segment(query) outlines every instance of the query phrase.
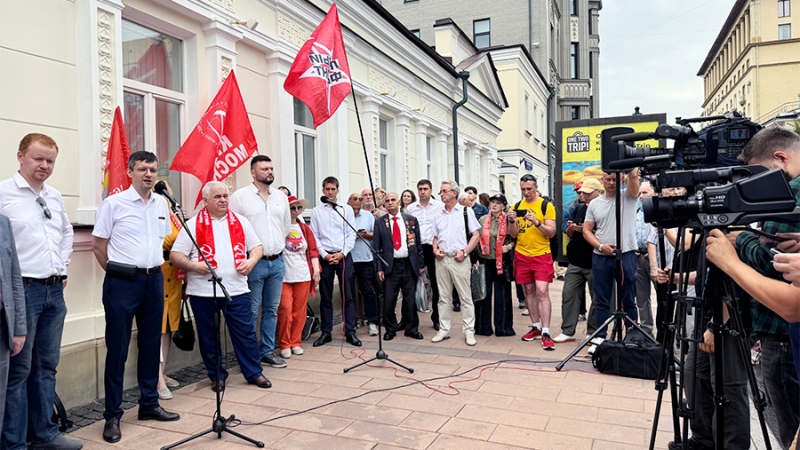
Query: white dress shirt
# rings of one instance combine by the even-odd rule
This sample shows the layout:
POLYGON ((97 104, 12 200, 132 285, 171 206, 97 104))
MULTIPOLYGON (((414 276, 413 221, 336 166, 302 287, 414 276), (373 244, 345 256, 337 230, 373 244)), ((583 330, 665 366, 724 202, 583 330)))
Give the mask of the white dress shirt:
POLYGON ((290 210, 287 197, 282 191, 269 187, 269 199, 265 200, 259 193, 255 185, 251 184, 236 191, 230 198, 230 210, 245 217, 251 223, 263 246, 264 256, 273 256, 282 252, 285 246, 285 239, 291 229, 290 210))
MULTIPOLYGON (((223 216, 222 220, 211 218, 214 239, 215 251, 214 259, 217 263, 216 272, 231 296, 242 295, 250 292, 247 281, 247 277, 238 273, 234 261, 227 216, 223 216)), ((201 275, 195 272, 187 271, 186 276, 187 285, 186 292, 190 295, 204 297, 214 297, 214 290, 209 275, 201 275)), ((197 251, 184 228, 180 232, 170 252, 179 252, 186 256, 193 262, 199 262, 197 251)), ((234 213, 244 229, 245 245, 250 252, 261 244, 253 227, 247 219, 238 214, 234 213)), ((196 236, 196 216, 187 221, 187 225, 193 236, 196 236)), ((223 293, 217 287, 217 297, 222 297, 223 293)))
POLYGON ((167 200, 155 193, 151 193, 147 204, 132 186, 124 192, 108 196, 98 207, 93 236, 109 240, 107 253, 109 261, 134 265, 139 268, 150 268, 162 265, 164 261, 162 247, 164 237, 171 234, 171 223, 167 200))
MULTIPOLYGON (((444 208, 437 214, 434 217, 432 229, 433 234, 438 238, 438 248, 448 253, 452 253, 465 250, 468 243, 465 229, 464 212, 464 207, 457 203, 450 213, 444 208)), ((476 218, 472 208, 467 208, 468 221, 470 234, 479 229, 480 225, 476 218)))
MULTIPOLYGON (((356 238, 353 249, 351 253, 354 263, 359 262, 371 262, 373 258, 372 252, 368 246, 372 243, 367 239, 363 240, 356 238)), ((355 216, 355 226, 357 230, 364 230, 369 233, 373 232, 375 221, 376 220, 371 213, 361 208, 358 215, 355 216)))
POLYGON ((396 217, 389 214, 389 227, 390 235, 392 235, 392 246, 394 247, 393 233, 395 218, 399 228, 401 245, 400 249, 394 249, 393 252, 393 258, 407 258, 409 255, 407 243, 406 230, 405 223, 402 214, 398 213, 396 217))
POLYGON ((10 220, 16 245, 22 276, 41 279, 56 275, 67 275, 67 266, 71 260, 73 241, 73 228, 66 213, 63 199, 60 191, 44 183, 39 196, 28 183, 18 172, 13 177, 0 182, 0 214, 7 216, 10 220), (37 203, 38 196, 44 200, 51 214, 49 221, 44 214, 44 208, 37 203))
MULTIPOLYGON (((346 257, 353 248, 355 243, 355 234, 351 228, 343 222, 341 217, 333 209, 329 204, 322 204, 313 208, 311 216, 311 221, 310 226, 315 234, 320 254, 320 258, 324 258, 331 251, 342 252, 346 257)), ((339 211, 350 224, 354 224, 354 212, 351 206, 345 204, 337 207, 339 211)))
POLYGON ((434 199, 429 199, 428 206, 422 206, 419 201, 414 202, 407 207, 405 213, 413 216, 418 220, 420 231, 422 244, 432 244, 434 235, 432 231, 433 218, 437 213, 443 209, 444 205, 442 202, 434 199))

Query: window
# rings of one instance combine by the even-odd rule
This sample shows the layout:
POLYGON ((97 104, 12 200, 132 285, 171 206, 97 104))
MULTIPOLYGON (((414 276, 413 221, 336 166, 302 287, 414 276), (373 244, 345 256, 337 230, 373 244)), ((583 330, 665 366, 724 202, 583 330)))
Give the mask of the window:
POLYGON ((570 0, 570 15, 575 16, 579 15, 578 14, 578 0, 570 0))
POLYGON ((427 136, 426 139, 426 179, 430 180, 432 177, 431 166, 432 168, 432 160, 434 144, 434 138, 431 136, 427 136))
POLYGON ((591 14, 589 15, 588 26, 588 34, 591 35, 593 34, 593 22, 591 14))
POLYGON ((295 153, 296 161, 297 193, 297 198, 306 198, 309 202, 309 207, 316 206, 316 174, 315 167, 317 162, 316 157, 316 132, 313 128, 313 117, 307 106, 302 102, 294 97, 293 102, 295 133, 295 153))
POLYGON ((420 0, 404 0, 404 3, 412 3, 417 2, 420 0))
POLYGON ((379 171, 380 177, 379 184, 386 189, 389 190, 390 188, 388 184, 388 158, 389 154, 388 145, 388 125, 387 121, 383 119, 379 119, 379 171))
POLYGON ((588 63, 589 61, 588 70, 588 76, 591 80, 593 77, 593 58, 591 53, 590 51, 588 63))
POLYGON ((524 106, 523 104, 524 112, 524 129, 529 135, 531 128, 529 99, 529 95, 526 91, 524 94, 524 106))
POLYGON ((577 106, 572 106, 571 109, 571 120, 579 120, 580 118, 580 108, 577 106))
POLYGON ((473 22, 473 41, 475 46, 480 49, 488 47, 491 45, 490 32, 490 19, 481 19, 473 22))
POLYGON ((130 145, 131 151, 147 151, 155 153, 159 161, 158 178, 169 183, 177 198, 182 198, 181 173, 168 171, 172 161, 180 148, 182 140, 182 118, 186 97, 184 92, 182 41, 178 39, 123 19, 122 24, 122 44, 124 121, 130 145))
POLYGON ((788 17, 792 16, 791 15, 791 7, 790 0, 778 0, 778 18, 788 17))
POLYGON ((538 106, 535 102, 534 105, 534 111, 532 121, 533 119, 533 133, 534 137, 538 140, 540 140, 540 130, 538 126, 537 128, 538 110, 538 106))
POLYGON ((578 66, 578 43, 571 43, 570 48, 570 78, 575 79, 579 79, 578 66))
POLYGON ((791 24, 782 24, 778 26, 778 40, 784 40, 791 39, 791 24))
POLYGON ((420 38, 420 30, 418 29, 414 29, 409 31, 418 38, 420 38))

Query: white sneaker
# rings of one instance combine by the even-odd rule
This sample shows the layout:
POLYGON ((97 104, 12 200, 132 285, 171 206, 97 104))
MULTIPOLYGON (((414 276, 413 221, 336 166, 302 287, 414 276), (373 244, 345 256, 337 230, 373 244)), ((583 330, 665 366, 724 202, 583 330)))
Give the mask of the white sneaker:
POLYGON ((465 335, 465 340, 467 345, 470 346, 475 346, 477 342, 474 336, 474 332, 466 332, 465 335))
POLYGON ((552 340, 556 343, 559 343, 575 341, 576 340, 574 336, 575 335, 567 335, 563 333, 561 333, 552 340))
POLYGON ((437 333, 431 340, 431 342, 436 343, 437 343, 450 338, 450 337, 449 333, 442 330, 441 330, 437 332, 437 333))
POLYGON ((282 349, 280 350, 280 354, 282 358, 287 359, 291 358, 292 354, 292 350, 287 348, 288 349, 282 349))
POLYGON ((295 355, 303 355, 304 353, 304 351, 302 347, 295 347, 291 349, 291 352, 295 355))
POLYGON ((529 312, 528 308, 525 308, 522 312, 521 314, 524 316, 529 316, 529 312))
POLYGON ((595 345, 599 345, 603 343, 605 339, 605 338, 600 337, 596 337, 590 341, 591 343, 595 345))
POLYGON ((595 352, 598 346, 599 345, 591 345, 588 350, 588 354, 591 355, 593 355, 595 352))
POLYGON ((374 324, 369 324, 368 327, 368 335, 371 336, 377 336, 378 334, 378 330, 376 325, 374 324))

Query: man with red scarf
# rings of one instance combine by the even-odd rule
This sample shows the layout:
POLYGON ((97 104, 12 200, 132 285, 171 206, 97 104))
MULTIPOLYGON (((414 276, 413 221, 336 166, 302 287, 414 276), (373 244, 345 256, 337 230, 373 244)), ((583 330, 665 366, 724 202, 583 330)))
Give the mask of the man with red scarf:
POLYGON ((247 276, 263 255, 262 245, 250 223, 243 217, 228 209, 229 193, 227 186, 219 181, 211 181, 204 186, 202 194, 205 207, 193 218, 187 221, 187 228, 196 238, 197 243, 205 258, 223 282, 233 301, 227 301, 220 289, 209 282, 210 271, 192 243, 186 229, 182 229, 172 248, 169 261, 186 272, 187 290, 197 325, 199 348, 214 391, 224 391, 228 371, 218 363, 217 357, 221 352, 216 343, 215 315, 219 309, 224 313, 226 322, 241 371, 247 382, 262 388, 271 388, 271 383, 262 373, 250 300, 247 276))

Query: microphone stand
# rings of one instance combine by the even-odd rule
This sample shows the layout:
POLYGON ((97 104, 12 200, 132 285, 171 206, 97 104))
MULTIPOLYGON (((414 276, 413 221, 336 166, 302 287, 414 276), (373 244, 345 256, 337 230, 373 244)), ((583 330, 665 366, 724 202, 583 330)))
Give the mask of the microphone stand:
MULTIPOLYGON (((383 349, 382 344, 381 324, 383 319, 383 306, 381 302, 378 302, 378 313, 379 317, 378 324, 378 349, 375 357, 368 359, 348 368, 344 368, 342 372, 347 373, 354 369, 367 364, 376 360, 386 360, 393 364, 406 370, 410 373, 414 373, 414 369, 405 366, 391 359, 383 349)), ((375 258, 382 263, 387 268, 388 264, 372 246, 372 245, 361 236, 359 234, 355 227, 347 221, 342 213, 337 210, 338 204, 328 201, 322 201, 332 206, 330 207, 341 217, 343 221, 356 235, 356 237, 366 244, 375 258)), ((377 301, 377 292, 376 299, 377 301)))
MULTIPOLYGON (((219 386, 219 374, 222 368, 220 351, 221 343, 221 310, 216 307, 217 289, 218 285, 227 302, 233 301, 222 281, 203 253, 194 237, 188 228, 180 205, 170 199, 172 211, 178 218, 198 253, 198 257, 205 263, 210 272, 211 277, 208 281, 213 283, 213 300, 215 304, 215 315, 214 319, 215 333, 215 351, 216 367, 215 386, 219 386)), ((228 426, 235 418, 234 414, 226 419, 221 412, 222 395, 219 389, 215 389, 216 393, 216 411, 212 419, 212 424, 211 428, 171 444, 161 447, 161 450, 168 450, 176 447, 211 433, 217 433, 218 439, 222 439, 222 432, 228 433, 261 448, 265 447, 264 443, 251 438, 232 430, 228 426)))

